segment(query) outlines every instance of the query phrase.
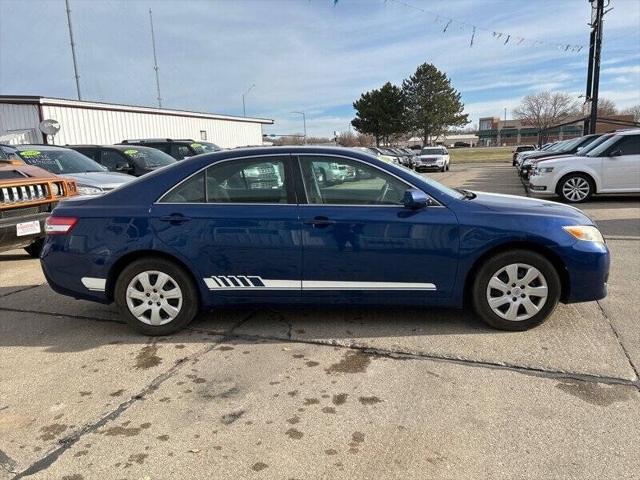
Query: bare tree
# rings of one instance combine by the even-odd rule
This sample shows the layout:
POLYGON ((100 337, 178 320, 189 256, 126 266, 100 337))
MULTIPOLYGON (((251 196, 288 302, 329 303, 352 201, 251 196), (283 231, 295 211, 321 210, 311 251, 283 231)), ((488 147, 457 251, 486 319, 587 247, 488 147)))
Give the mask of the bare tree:
POLYGON ((367 134, 359 133, 358 133, 356 137, 358 144, 358 146, 366 147, 367 146, 371 146, 375 144, 375 138, 372 136, 367 134))
MULTIPOLYGON (((609 116, 618 114, 618 111, 613 101, 607 98, 599 98, 598 103, 598 110, 597 115, 600 117, 605 116, 609 116)), ((585 103, 582 108, 583 115, 590 115, 590 104, 585 103)))
POLYGON ((336 139, 336 144, 346 147, 352 147, 359 146, 358 139, 354 133, 348 131, 339 133, 336 139))
POLYGON ((621 112, 622 114, 633 115, 634 122, 640 122, 640 104, 629 107, 621 112))
POLYGON ((557 92, 543 91, 541 92, 529 95, 523 98, 521 105, 513 110, 514 117, 521 119, 524 124, 528 124, 537 128, 540 132, 539 137, 542 144, 547 138, 546 129, 567 119, 572 116, 579 114, 580 110, 577 101, 569 94, 562 92, 557 92))

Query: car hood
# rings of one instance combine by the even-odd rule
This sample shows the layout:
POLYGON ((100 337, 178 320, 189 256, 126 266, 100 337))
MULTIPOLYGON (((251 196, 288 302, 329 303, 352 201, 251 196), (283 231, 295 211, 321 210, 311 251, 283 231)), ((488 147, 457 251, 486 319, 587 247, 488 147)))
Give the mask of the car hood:
POLYGON ((594 223, 590 218, 577 208, 556 202, 521 196, 480 192, 473 191, 476 197, 470 201, 489 210, 502 213, 547 215, 558 217, 563 217, 569 219, 577 224, 590 225, 594 223))
POLYGON ((547 157, 554 157, 564 155, 569 155, 569 153, 565 152, 548 152, 540 151, 542 152, 538 152, 525 156, 526 160, 530 160, 542 158, 547 157))
POLYGON ((80 184, 110 190, 135 179, 136 177, 126 174, 115 172, 83 172, 81 173, 65 174, 65 176, 73 178, 80 184))

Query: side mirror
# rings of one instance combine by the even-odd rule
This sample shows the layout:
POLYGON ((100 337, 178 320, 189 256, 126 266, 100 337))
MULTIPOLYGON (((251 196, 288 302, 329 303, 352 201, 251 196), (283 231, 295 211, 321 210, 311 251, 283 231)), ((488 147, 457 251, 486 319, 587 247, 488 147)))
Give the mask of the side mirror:
POLYGON ((128 163, 124 162, 118 162, 115 167, 115 171, 120 172, 128 172, 131 170, 131 166, 128 163))
POLYGON ((611 152, 609 156, 612 157, 620 156, 622 155, 622 151, 619 149, 611 152))
POLYGON ((414 210, 425 208, 429 202, 429 197, 423 191, 415 189, 408 189, 405 193, 402 202, 406 208, 414 210))

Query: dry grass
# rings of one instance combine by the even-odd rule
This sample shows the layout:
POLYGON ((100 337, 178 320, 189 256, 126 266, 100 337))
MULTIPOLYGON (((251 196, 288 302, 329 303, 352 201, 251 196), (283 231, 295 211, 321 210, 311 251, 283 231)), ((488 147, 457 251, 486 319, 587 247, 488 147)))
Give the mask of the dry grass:
POLYGON ((476 147, 474 148, 450 148, 449 150, 451 162, 456 163, 496 162, 504 161, 505 162, 510 162, 512 158, 512 147, 476 147))

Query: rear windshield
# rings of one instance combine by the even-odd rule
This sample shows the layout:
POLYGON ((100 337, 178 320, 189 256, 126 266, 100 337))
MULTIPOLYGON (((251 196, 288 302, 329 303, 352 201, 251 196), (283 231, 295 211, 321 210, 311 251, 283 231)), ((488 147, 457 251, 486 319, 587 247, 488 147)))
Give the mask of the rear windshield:
POLYGON ((204 153, 210 153, 220 151, 221 147, 213 143, 209 142, 195 142, 190 144, 191 148, 199 154, 204 153))
POLYGON ((136 164, 143 168, 157 168, 177 162, 174 158, 167 154, 159 150, 152 148, 130 148, 122 151, 122 152, 136 164))
POLYGON ((55 174, 66 174, 92 172, 103 172, 107 170, 98 163, 79 153, 71 149, 49 150, 39 150, 35 148, 31 149, 20 150, 18 154, 26 164, 37 166, 55 174))

